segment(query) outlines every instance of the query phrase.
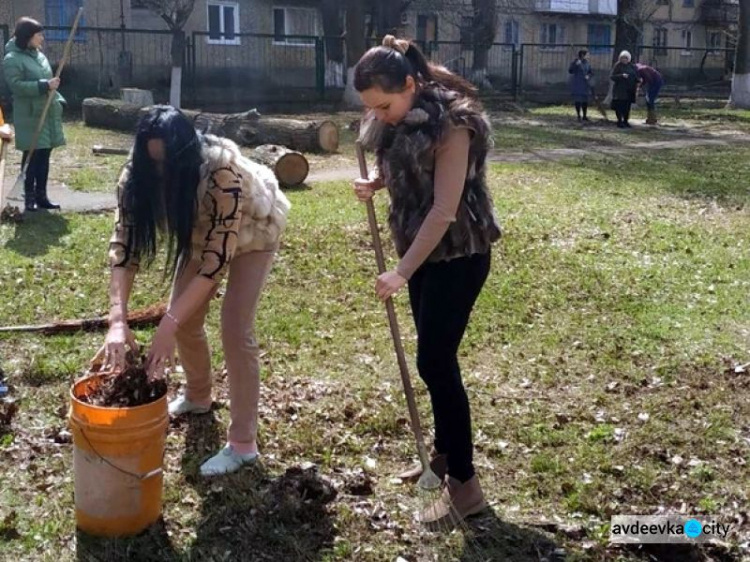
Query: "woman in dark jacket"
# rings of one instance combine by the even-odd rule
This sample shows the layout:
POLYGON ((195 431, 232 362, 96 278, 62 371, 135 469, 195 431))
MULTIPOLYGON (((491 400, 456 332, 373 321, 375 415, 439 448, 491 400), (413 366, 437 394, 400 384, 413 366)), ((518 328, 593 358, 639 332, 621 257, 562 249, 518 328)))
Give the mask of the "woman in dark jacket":
POLYGON ((593 75, 591 64, 587 59, 588 53, 587 49, 583 49, 578 52, 578 58, 571 63, 568 71, 571 76, 570 81, 571 92, 577 115, 578 121, 588 121, 587 112, 591 88, 590 80, 593 75))
POLYGON ((636 68, 632 61, 631 54, 627 51, 622 51, 619 57, 619 61, 614 67, 612 71, 611 78, 613 82, 612 101, 611 106, 615 112, 618 120, 617 124, 618 128, 630 128, 629 119, 631 106, 636 100, 636 94, 638 83, 638 77, 636 68))

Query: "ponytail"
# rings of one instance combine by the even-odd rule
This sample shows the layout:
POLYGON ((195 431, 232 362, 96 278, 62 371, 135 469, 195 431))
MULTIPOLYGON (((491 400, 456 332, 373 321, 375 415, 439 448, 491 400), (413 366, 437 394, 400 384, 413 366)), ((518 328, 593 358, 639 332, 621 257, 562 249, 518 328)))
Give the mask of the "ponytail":
POLYGON ((401 92, 406 86, 406 79, 409 75, 421 86, 431 83, 435 83, 473 99, 477 98, 477 89, 471 83, 442 66, 430 62, 415 43, 402 39, 398 39, 391 35, 386 35, 381 46, 375 47, 366 52, 357 64, 354 73, 354 86, 357 91, 361 92, 378 85, 386 93, 401 92))

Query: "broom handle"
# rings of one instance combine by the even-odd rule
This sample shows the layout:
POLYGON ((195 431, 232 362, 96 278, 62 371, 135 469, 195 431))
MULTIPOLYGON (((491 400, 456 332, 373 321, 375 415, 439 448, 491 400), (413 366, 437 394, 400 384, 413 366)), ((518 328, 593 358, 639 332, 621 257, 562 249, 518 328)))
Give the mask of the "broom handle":
MULTIPOLYGON (((32 157, 34 153, 43 128, 45 123, 47 114, 49 110, 53 99, 56 94, 56 90, 50 89, 47 94, 47 98, 33 137, 31 143, 26 160, 22 169, 22 175, 26 172, 32 157)), ((83 7, 80 7, 77 13, 67 41, 65 45, 62 58, 55 74, 55 78, 59 78, 70 54, 72 43, 80 21, 83 11, 83 7)))
MULTIPOLYGON (((420 420, 410 376, 406 360, 393 300, 389 297, 385 303, 391 332, 409 412, 412 429, 415 437, 420 460, 423 467, 429 467, 429 461, 423 437, 420 420)), ((374 205, 371 199, 366 202, 369 227, 375 252, 379 275, 386 271, 383 250, 374 205)), ((362 178, 369 178, 364 150, 361 143, 356 141, 356 152, 362 178)))

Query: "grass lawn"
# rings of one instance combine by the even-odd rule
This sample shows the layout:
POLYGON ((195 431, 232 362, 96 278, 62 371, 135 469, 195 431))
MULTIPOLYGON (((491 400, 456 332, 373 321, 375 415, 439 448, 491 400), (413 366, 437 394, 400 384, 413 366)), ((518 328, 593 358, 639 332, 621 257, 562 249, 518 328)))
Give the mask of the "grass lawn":
MULTIPOLYGON (((750 374, 747 369, 750 332, 750 221, 746 180, 750 147, 648 152, 636 162, 621 158, 493 165, 491 183, 505 235, 494 254, 493 272, 479 301, 462 349, 462 367, 472 402, 478 470, 493 510, 474 521, 469 535, 434 536, 420 533, 411 519, 421 500, 413 488, 395 483, 391 477, 415 459, 384 309, 373 296, 374 264, 364 212, 342 181, 290 192, 294 211, 259 312, 258 335, 264 352, 261 433, 262 465, 207 482, 198 477, 198 465, 221 444, 228 419, 218 331, 218 306, 214 305, 208 322, 216 372, 216 407, 210 415, 171 422, 167 443, 164 524, 133 540, 105 541, 75 535, 71 446, 65 438, 68 387, 103 340, 103 334, 48 337, 0 335, 0 360, 20 409, 10 426, 0 426, 0 560, 396 560, 449 560, 570 561, 701 560, 688 552, 615 548, 608 544, 608 525, 612 514, 653 514, 662 509, 697 517, 713 515, 734 528, 726 544, 707 547, 702 552, 724 562, 747 557, 750 432, 750 374), (329 482, 337 496, 320 492, 329 482)), ((36 214, 24 224, 0 226, 0 325, 96 315, 107 310, 106 246, 112 215, 36 214)), ((165 299, 169 289, 157 267, 138 276, 133 308, 165 299)), ((405 293, 396 298, 408 354, 413 357, 415 336, 405 293)), ((424 385, 416 382, 424 423, 432 427, 424 385)), ((176 374, 170 381, 173 392, 183 383, 176 374)), ((147 344, 151 332, 144 329, 138 337, 147 344)))

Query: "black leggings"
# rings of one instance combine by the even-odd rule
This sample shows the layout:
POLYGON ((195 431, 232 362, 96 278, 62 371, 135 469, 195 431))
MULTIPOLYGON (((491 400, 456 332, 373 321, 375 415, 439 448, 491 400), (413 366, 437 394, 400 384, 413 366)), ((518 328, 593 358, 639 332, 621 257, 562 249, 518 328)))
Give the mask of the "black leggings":
MULTIPOLYGON (((52 149, 36 149, 33 154, 26 172, 25 187, 26 194, 37 196, 46 195, 47 184, 49 172, 50 157, 52 149)), ((28 151, 24 151, 22 158, 22 167, 25 163, 28 156, 28 151)))
POLYGON ((631 102, 628 100, 613 100, 612 105, 617 117, 618 123, 628 123, 630 115, 631 107, 631 102))
POLYGON ((588 103, 586 102, 575 102, 575 107, 577 115, 580 117, 582 110, 583 116, 583 117, 587 117, 587 113, 588 103))
POLYGON ((473 306, 489 274, 491 259, 489 252, 441 262, 426 263, 415 272, 409 282, 409 295, 417 332, 417 365, 420 376, 426 384, 431 398, 435 428, 435 448, 438 453, 447 455, 448 473, 463 483, 474 476, 472 432, 469 401, 462 380, 457 355, 473 306))

